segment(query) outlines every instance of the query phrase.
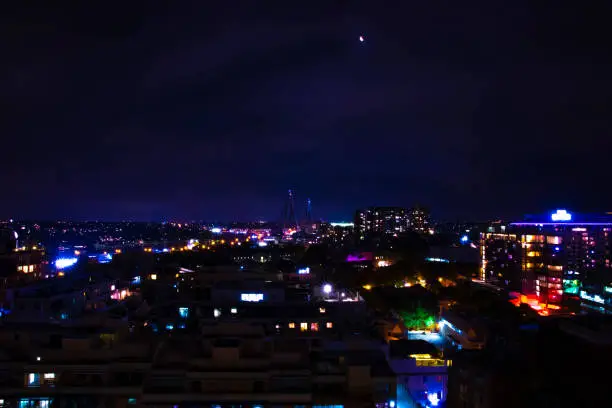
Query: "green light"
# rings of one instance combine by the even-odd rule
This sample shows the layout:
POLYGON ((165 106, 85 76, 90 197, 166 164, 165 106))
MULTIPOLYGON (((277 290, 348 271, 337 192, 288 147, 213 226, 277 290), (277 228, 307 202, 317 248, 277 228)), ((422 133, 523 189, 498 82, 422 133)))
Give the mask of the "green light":
POLYGON ((578 295, 580 291, 580 282, 577 280, 563 280, 564 293, 578 295))
POLYGON ((407 329, 412 330, 425 330, 430 329, 434 327, 436 322, 435 317, 424 309, 419 307, 413 312, 409 312, 403 311, 399 313, 407 329))

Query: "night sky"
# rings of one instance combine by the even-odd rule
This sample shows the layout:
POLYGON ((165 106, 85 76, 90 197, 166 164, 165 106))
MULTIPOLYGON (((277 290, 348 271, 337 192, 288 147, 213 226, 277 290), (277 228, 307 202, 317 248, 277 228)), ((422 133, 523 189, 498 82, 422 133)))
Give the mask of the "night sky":
POLYGON ((483 2, 433 1, 142 1, 115 2, 43 2, 45 9, 17 1, 1 11, 0 113, 1 161, 0 218, 19 218, 241 220, 279 218, 288 187, 295 190, 299 214, 302 200, 312 198, 314 217, 347 221, 358 207, 373 205, 410 206, 417 202, 429 206, 437 219, 509 217, 563 206, 573 210, 612 211, 612 74, 611 13, 600 2, 494 1, 483 2))

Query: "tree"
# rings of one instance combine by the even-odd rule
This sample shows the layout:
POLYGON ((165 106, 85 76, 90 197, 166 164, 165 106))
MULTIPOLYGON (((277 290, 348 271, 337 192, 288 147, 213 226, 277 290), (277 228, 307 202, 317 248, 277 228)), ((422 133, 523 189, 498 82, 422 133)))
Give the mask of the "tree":
POLYGON ((415 310, 414 312, 400 311, 399 313, 407 329, 412 330, 430 330, 434 328, 435 324, 435 318, 432 314, 428 312, 423 308, 419 306, 415 310))

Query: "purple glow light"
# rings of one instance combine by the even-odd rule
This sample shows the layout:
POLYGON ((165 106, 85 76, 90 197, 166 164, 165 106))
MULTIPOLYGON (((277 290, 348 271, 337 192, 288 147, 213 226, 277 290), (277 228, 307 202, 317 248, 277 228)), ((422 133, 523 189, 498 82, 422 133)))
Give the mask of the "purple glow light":
POLYGON ((574 226, 612 226, 612 222, 518 222, 516 223, 512 223, 509 225, 522 226, 561 226, 565 225, 574 226))
POLYGON ((356 254, 358 255, 349 254, 346 259, 346 262, 357 262, 372 261, 372 253, 370 252, 363 252, 365 253, 356 254))

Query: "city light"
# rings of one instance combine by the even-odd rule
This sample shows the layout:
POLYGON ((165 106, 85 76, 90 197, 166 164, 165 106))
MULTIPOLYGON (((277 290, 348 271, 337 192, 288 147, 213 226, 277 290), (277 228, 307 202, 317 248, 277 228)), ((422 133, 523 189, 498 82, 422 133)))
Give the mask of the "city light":
POLYGON ((219 234, 222 232, 221 228, 215 227, 216 228, 212 228, 211 231, 212 233, 219 234))
POLYGON ((298 274, 303 275, 311 274, 310 273, 310 269, 309 267, 305 267, 305 268, 298 269, 298 274))
POLYGON ((594 295, 590 294, 583 290, 581 291, 580 292, 580 298, 591 301, 596 303, 603 304, 605 303, 605 300, 600 296, 596 294, 594 295))
POLYGON ((70 258, 59 258, 55 260, 55 265, 57 269, 63 269, 68 268, 75 265, 78 261, 78 258, 74 257, 70 258))
POLYGON ((261 293, 242 293, 241 296, 241 301, 248 302, 259 302, 264 300, 264 295, 261 293))
POLYGON ((430 262, 451 263, 450 262, 450 260, 442 258, 436 258, 429 257, 425 258, 425 261, 430 262))
POLYGON ((329 224, 333 227, 340 227, 345 228, 350 227, 354 227, 354 223, 348 222, 332 222, 329 224))
POLYGON ((332 286, 329 284, 325 284, 323 287, 323 292, 326 294, 330 294, 332 291, 332 286))
POLYGON ((432 407, 437 407, 439 404, 440 400, 437 393, 428 393, 427 398, 432 407))
POLYGON ((551 220, 554 221, 571 221, 572 219, 572 215, 565 210, 563 209, 557 209, 555 213, 551 214, 551 220))

